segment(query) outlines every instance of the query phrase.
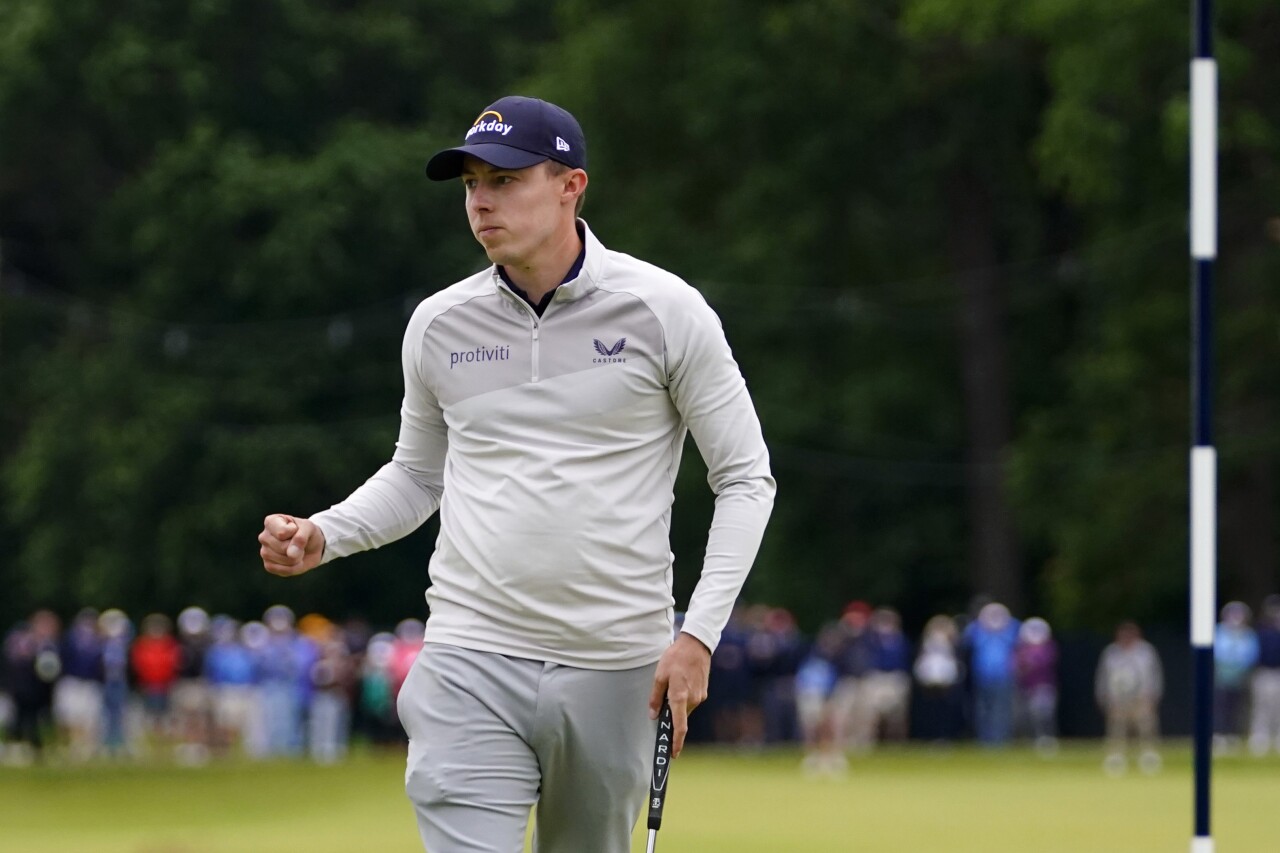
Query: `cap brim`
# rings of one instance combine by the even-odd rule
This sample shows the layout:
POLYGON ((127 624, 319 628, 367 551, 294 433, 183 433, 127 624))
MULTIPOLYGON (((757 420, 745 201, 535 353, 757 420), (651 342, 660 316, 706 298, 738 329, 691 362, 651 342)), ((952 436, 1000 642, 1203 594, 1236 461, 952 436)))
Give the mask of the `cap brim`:
POLYGON ((450 180, 461 177, 464 157, 470 155, 500 169, 523 169, 549 159, 546 155, 531 152, 498 143, 478 143, 440 151, 431 158, 426 165, 426 174, 429 179, 437 181, 450 180))

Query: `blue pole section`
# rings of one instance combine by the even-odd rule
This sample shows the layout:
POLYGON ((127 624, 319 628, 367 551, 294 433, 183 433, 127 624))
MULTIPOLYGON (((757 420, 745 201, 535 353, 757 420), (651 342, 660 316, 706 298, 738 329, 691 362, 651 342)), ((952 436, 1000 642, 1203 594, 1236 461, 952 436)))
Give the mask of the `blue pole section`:
POLYGON ((1193 57, 1191 63, 1191 252, 1193 264, 1192 307, 1192 350, 1193 445, 1191 451, 1191 614, 1190 635, 1193 658, 1194 708, 1194 833, 1191 844, 1191 853, 1214 853, 1211 829, 1212 706, 1214 671, 1213 648, 1216 607, 1216 454, 1212 435, 1213 275, 1217 251, 1217 72, 1212 39, 1213 16, 1211 0, 1193 0, 1193 57))

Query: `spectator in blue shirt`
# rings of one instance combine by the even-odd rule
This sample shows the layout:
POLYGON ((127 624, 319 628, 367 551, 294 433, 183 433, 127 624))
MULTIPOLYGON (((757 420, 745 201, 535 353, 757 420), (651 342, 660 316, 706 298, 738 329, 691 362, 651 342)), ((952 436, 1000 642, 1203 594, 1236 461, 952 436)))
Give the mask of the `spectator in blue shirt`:
POLYGON ((815 642, 801 662, 796 673, 794 689, 798 722, 804 753, 802 768, 809 775, 841 775, 848 767, 843 745, 837 741, 833 716, 832 697, 839 674, 835 661, 839 654, 842 637, 841 629, 832 623, 821 629, 815 642))
POLYGON ((1012 735, 1015 692, 1015 652, 1020 626, 1003 603, 992 602, 982 606, 977 619, 965 629, 965 642, 969 651, 974 701, 974 723, 978 741, 985 746, 1000 746, 1008 743, 1012 735))
POLYGON ((741 606, 736 605, 722 633, 720 642, 711 658, 711 673, 708 686, 707 713, 712 721, 712 730, 715 740, 725 743, 741 743, 748 729, 747 718, 752 697, 752 680, 747 658, 748 632, 741 606))
POLYGON ((272 755, 300 755, 303 747, 303 698, 300 684, 306 679, 311 660, 302 660, 293 611, 283 605, 273 605, 264 613, 263 622, 269 631, 266 648, 260 658, 262 668, 261 691, 263 713, 265 722, 267 752, 272 755))
POLYGON ((211 745, 216 752, 223 753, 235 749, 253 747, 253 742, 247 740, 260 713, 257 684, 259 675, 256 659, 251 650, 239 641, 240 629, 235 620, 225 615, 213 617, 210 630, 212 641, 204 656, 204 674, 209 684, 213 717, 213 734, 211 745))
POLYGON ((832 711, 837 739, 847 748, 857 752, 865 751, 871 744, 871 725, 874 720, 870 703, 870 692, 867 688, 867 677, 871 670, 874 653, 874 641, 869 625, 871 609, 864 601, 853 601, 846 606, 841 618, 842 640, 836 662, 839 675, 832 699, 832 711))
POLYGON ((1243 713, 1250 678, 1259 653, 1257 636, 1250 624, 1252 615, 1249 607, 1241 601, 1231 601, 1222 608, 1221 619, 1215 631, 1214 646, 1215 689, 1214 708, 1215 749, 1220 752, 1235 752, 1241 742, 1245 723, 1243 713))
POLYGON ((870 730, 873 741, 882 735, 889 740, 905 740, 908 732, 910 689, 911 645, 902 632, 900 615, 889 607, 879 607, 871 614, 872 657, 866 685, 869 693, 869 703, 873 719, 870 730))
POLYGON ((54 716, 67 747, 69 759, 74 763, 81 763, 96 756, 100 747, 103 712, 103 643, 98 627, 99 613, 87 607, 76 615, 62 640, 62 677, 55 683, 53 700, 54 716))
POLYGON ((114 757, 133 752, 134 744, 130 742, 126 719, 129 699, 129 652, 134 633, 134 627, 130 619, 121 610, 112 608, 103 612, 99 618, 99 626, 103 639, 102 661, 103 669, 103 725, 102 746, 107 755, 114 757))
POLYGON ((761 618, 755 623, 747 645, 747 660, 755 691, 755 706, 759 711, 756 743, 774 743, 794 740, 796 727, 795 715, 794 676, 804 650, 797 626, 789 611, 778 607, 764 607, 760 609, 761 618))

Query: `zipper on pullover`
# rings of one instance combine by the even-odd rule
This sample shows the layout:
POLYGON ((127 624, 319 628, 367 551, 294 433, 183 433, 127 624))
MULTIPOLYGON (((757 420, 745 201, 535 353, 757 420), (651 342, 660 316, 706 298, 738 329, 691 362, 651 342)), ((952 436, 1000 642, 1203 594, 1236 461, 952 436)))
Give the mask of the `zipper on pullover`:
MULTIPOLYGON (((541 318, 529 303, 512 292, 498 276, 500 286, 507 293, 508 297, 515 302, 531 321, 531 382, 538 382, 540 377, 539 360, 539 349, 540 323, 546 314, 541 318)), ((555 301, 553 297, 552 304, 547 305, 546 312, 550 311, 555 301)))
POLYGON ((533 318, 532 333, 531 364, 532 369, 531 381, 535 382, 539 381, 539 341, 540 323, 537 317, 533 318))

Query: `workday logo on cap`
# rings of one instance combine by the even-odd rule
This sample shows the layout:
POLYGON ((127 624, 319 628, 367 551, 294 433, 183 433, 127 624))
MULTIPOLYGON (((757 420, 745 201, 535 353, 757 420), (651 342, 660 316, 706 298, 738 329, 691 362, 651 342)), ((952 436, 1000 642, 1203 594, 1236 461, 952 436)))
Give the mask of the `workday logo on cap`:
POLYGON ((511 125, 505 123, 501 114, 493 110, 486 110, 476 120, 466 134, 466 139, 470 140, 472 136, 480 132, 493 132, 505 136, 513 129, 511 125), (490 120, 486 121, 486 117, 492 116, 490 120))
POLYGON ((461 176, 463 159, 470 155, 499 169, 523 169, 548 160, 554 160, 572 168, 586 168, 586 144, 581 128, 575 118, 561 107, 539 99, 519 96, 511 96, 500 99, 487 107, 466 131, 462 146, 441 150, 428 161, 426 172, 431 180, 448 180, 461 176))

